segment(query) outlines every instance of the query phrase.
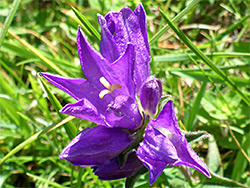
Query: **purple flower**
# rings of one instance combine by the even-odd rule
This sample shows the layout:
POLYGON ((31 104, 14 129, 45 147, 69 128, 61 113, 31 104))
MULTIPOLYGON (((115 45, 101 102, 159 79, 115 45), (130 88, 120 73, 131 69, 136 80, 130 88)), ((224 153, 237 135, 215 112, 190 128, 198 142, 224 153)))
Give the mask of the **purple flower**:
POLYGON ((140 94, 140 101, 145 113, 151 117, 153 118, 155 113, 156 113, 156 108, 161 98, 162 92, 162 85, 160 80, 155 78, 153 77, 155 76, 151 76, 145 81, 141 87, 140 94))
POLYGON ((132 176, 137 172, 143 167, 143 163, 138 159, 135 152, 131 152, 133 153, 130 153, 124 165, 124 167, 120 167, 120 162, 118 158, 118 157, 113 158, 110 163, 106 164, 101 166, 95 167, 93 172, 98 176, 100 180, 111 180, 123 178, 127 177, 132 176))
POLYGON ((160 80, 150 75, 150 68, 149 64, 150 58, 149 46, 148 44, 145 12, 141 4, 133 11, 126 7, 119 12, 110 12, 105 17, 98 15, 101 32, 100 53, 91 47, 86 38, 79 28, 77 36, 77 42, 78 52, 82 69, 86 79, 80 78, 68 78, 47 73, 40 73, 51 83, 76 99, 75 103, 64 106, 61 112, 70 115, 91 121, 99 125, 92 128, 87 128, 80 133, 65 147, 60 156, 75 165, 82 166, 90 166, 94 168, 94 172, 100 179, 107 180, 117 179, 131 176, 135 174, 144 166, 150 171, 150 184, 153 184, 156 179, 162 172, 166 166, 185 165, 196 169, 204 174, 208 177, 210 177, 209 171, 203 162, 187 143, 184 135, 179 128, 172 101, 167 103, 156 119, 144 120, 149 118, 153 118, 156 113, 157 106, 161 98, 162 92, 162 85, 160 80), (119 157, 125 155, 125 164, 122 166, 119 157))
POLYGON ((138 91, 143 83, 150 75, 150 67, 149 63, 150 59, 150 54, 147 34, 146 15, 143 7, 140 3, 135 9, 134 12, 126 6, 118 12, 112 12, 108 13, 105 17, 98 15, 99 19, 99 23, 101 27, 101 38, 100 49, 101 53, 109 62, 113 62, 125 52, 127 48, 127 44, 129 43, 133 44, 135 48, 134 65, 134 71, 133 71, 136 90, 138 91))
POLYGON ((61 153, 59 157, 61 159, 66 159, 74 165, 81 166, 97 166, 109 163, 111 159, 112 159, 118 155, 135 141, 126 131, 118 128, 107 128, 104 126, 97 126, 92 128, 86 128, 73 139, 61 153))
POLYGON ((133 130, 139 127, 142 119, 142 118, 137 107, 135 99, 135 82, 133 81, 134 61, 134 47, 132 44, 128 44, 125 52, 114 62, 110 62, 92 48, 79 28, 77 38, 78 51, 83 72, 87 79, 77 78, 68 78, 47 73, 41 73, 44 77, 54 85, 69 94, 77 100, 75 103, 64 106, 61 112, 70 115, 91 121, 97 124, 112 128, 113 127, 118 127, 133 130), (129 108, 123 104, 125 103, 134 108, 129 108), (110 123, 112 118, 116 121, 110 123), (127 120, 127 124, 123 122, 127 120))
POLYGON ((208 177, 211 177, 209 171, 204 163, 190 146, 187 142, 184 134, 180 130, 178 126, 178 121, 175 114, 174 110, 173 101, 169 101, 164 107, 157 118, 150 120, 147 127, 145 131, 144 138, 137 150, 137 156, 149 170, 150 174, 149 181, 152 185, 159 175, 160 175, 167 165, 170 167, 177 165, 183 165, 191 167, 201 172, 208 177))

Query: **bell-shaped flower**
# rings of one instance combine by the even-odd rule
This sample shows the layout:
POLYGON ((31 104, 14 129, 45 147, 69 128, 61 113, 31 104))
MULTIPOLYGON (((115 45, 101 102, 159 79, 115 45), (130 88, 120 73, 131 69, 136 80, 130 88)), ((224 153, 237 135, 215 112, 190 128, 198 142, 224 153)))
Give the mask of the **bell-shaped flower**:
POLYGON ((153 118, 156 111, 157 106, 161 98, 162 94, 162 85, 160 80, 155 78, 154 76, 150 76, 142 85, 140 91, 140 101, 145 113, 146 114, 153 118))
POLYGON ((77 45, 79 58, 83 73, 87 79, 79 78, 68 78, 48 73, 41 73, 41 75, 54 85, 76 99, 75 103, 65 105, 60 112, 91 121, 99 125, 99 126, 90 129, 86 129, 76 136, 61 153, 60 158, 66 159, 75 165, 82 166, 98 166, 106 164, 113 158, 117 156, 134 142, 135 138, 131 137, 134 131, 140 129, 142 125, 143 119, 135 99, 142 84, 150 74, 149 64, 150 56, 146 28, 146 17, 145 12, 141 4, 133 11, 126 7, 119 12, 111 12, 104 17, 98 15, 101 28, 101 32, 100 53, 95 50, 89 43, 79 27, 77 35, 77 45), (120 128, 130 130, 125 131, 120 128))
POLYGON ((100 180, 113 180, 128 177, 132 176, 137 172, 144 166, 142 162, 138 159, 135 153, 136 152, 133 152, 129 154, 124 166, 121 167, 120 162, 118 157, 113 158, 110 162, 110 163, 100 166, 94 167, 94 172, 96 176, 97 175, 100 180))
POLYGON ((180 130, 178 126, 178 121, 174 111, 173 101, 169 101, 164 107, 157 118, 150 120, 148 125, 145 131, 144 138, 137 150, 137 155, 138 157, 148 169, 150 173, 149 180, 151 186, 157 178, 167 166, 171 167, 177 165, 183 165, 191 167, 201 172, 208 177, 211 177, 209 171, 204 163, 190 146, 187 142, 184 134, 180 130))
POLYGON ((79 27, 77 35, 77 44, 81 67, 86 79, 80 78, 68 78, 47 73, 41 73, 48 81, 71 96, 76 99, 76 103, 68 104, 60 111, 63 113, 88 120, 97 124, 98 126, 85 129, 72 140, 61 153, 60 157, 69 161, 73 164, 79 166, 92 166, 96 175, 101 179, 108 180, 122 178, 132 176, 144 166, 147 167, 150 173, 150 183, 151 185, 162 172, 166 166, 185 165, 196 169, 210 178, 209 172, 205 164, 191 148, 179 128, 172 101, 167 103, 156 119, 150 119, 148 125, 145 124, 145 113, 148 117, 153 118, 162 93, 162 86, 160 80, 150 76, 150 65, 149 67, 150 55, 147 35, 146 18, 146 14, 141 4, 133 11, 126 7, 119 12, 110 12, 105 17, 98 15, 101 30, 100 53, 95 50, 89 43, 79 27), (129 154, 124 166, 120 166, 120 162, 117 156, 125 151, 135 149, 139 145, 137 152, 129 154), (139 138, 145 129, 145 132, 141 143, 139 144, 139 138), (143 109, 138 109, 137 101, 140 101, 143 109), (139 95, 140 100, 137 100, 139 95))
MULTIPOLYGON (((126 50, 118 59, 111 63, 100 54, 92 48, 79 28, 77 36, 77 40, 78 52, 83 72, 87 79, 77 78, 68 78, 47 73, 41 73, 44 77, 54 85, 69 94, 78 101, 74 103, 65 105, 60 112, 70 115, 91 121, 97 124, 109 127, 118 127, 133 130, 140 126, 142 117, 141 117, 140 113, 134 113, 138 110, 135 99, 135 82, 133 81, 134 63, 134 46, 128 42, 126 50), (120 101, 121 96, 127 96, 126 99, 134 108, 133 109, 127 108, 123 108, 121 115, 130 114, 130 120, 134 122, 127 125, 116 119, 115 123, 106 124, 110 121, 110 108, 120 101)), ((123 117, 120 121, 124 121, 123 117)))
POLYGON ((150 53, 147 34, 146 14, 142 4, 139 4, 133 12, 129 7, 125 7, 118 12, 110 12, 104 17, 98 13, 99 23, 101 27, 101 34, 100 51, 103 57, 105 57, 109 62, 113 62, 125 52, 127 48, 127 44, 130 43, 135 46, 134 69, 134 78, 136 89, 138 92, 143 82, 150 76, 150 64, 149 66, 150 58, 150 53))
POLYGON ((95 126, 97 127, 89 128, 85 129, 80 133, 64 148, 59 157, 61 159, 66 159, 74 165, 81 166, 97 166, 106 164, 110 162, 110 160, 118 155, 133 143, 135 139, 131 136, 125 131, 119 128, 113 128, 111 129, 104 126, 95 126))

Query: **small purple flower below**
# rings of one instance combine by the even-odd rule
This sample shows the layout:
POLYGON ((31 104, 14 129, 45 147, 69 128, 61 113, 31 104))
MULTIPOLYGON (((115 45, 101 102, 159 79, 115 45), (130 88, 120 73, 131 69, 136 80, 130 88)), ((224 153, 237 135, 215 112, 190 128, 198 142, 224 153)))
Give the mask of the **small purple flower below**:
POLYGON ((98 126, 91 128, 87 128, 80 133, 65 147, 60 156, 60 159, 65 159, 77 166, 92 166, 95 174, 102 180, 110 180, 129 177, 135 175, 139 170, 145 166, 149 171, 150 175, 149 179, 151 186, 157 178, 167 166, 185 165, 196 169, 208 177, 211 177, 209 171, 204 163, 188 144, 183 133, 181 133, 174 110, 173 102, 169 101, 163 108, 156 119, 153 119, 157 111, 157 107, 162 95, 162 85, 160 80, 150 75, 150 54, 147 34, 146 15, 143 7, 141 4, 133 11, 126 7, 119 12, 110 12, 105 17, 98 15, 101 32, 100 53, 95 50, 88 42, 80 28, 77 35, 77 42, 78 52, 82 69, 86 79, 78 78, 68 78, 47 73, 41 73, 44 77, 54 85, 76 99, 75 103, 65 105, 60 112, 96 123, 98 126), (121 165, 120 156, 126 155, 124 165, 121 165))

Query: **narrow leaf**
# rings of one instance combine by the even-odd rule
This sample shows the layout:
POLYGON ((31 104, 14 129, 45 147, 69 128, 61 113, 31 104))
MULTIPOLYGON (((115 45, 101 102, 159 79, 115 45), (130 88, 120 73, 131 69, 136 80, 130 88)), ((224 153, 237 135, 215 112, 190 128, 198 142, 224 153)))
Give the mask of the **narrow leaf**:
POLYGON ((219 150, 216 142, 213 136, 212 136, 209 138, 208 147, 207 164, 209 169, 217 174, 221 176, 223 176, 223 172, 221 166, 221 159, 219 150))
POLYGON ((20 4, 21 0, 15 0, 13 3, 8 15, 5 21, 0 34, 0 50, 1 48, 1 47, 7 32, 9 27, 10 27, 10 25, 17 10, 20 4))
MULTIPOLYGON (((199 59, 200 58, 193 53, 189 53, 188 55, 184 54, 178 54, 162 55, 154 56, 154 61, 157 62, 181 62, 190 60, 188 56, 189 55, 196 60, 197 59, 199 59)), ((233 57, 250 57, 250 53, 246 53, 232 52, 217 52, 213 53, 204 53, 205 55, 209 57, 217 58, 228 57, 226 58, 233 57)))
POLYGON ((55 71, 63 76, 67 76, 68 75, 55 64, 50 60, 46 57, 40 52, 35 48, 15 34, 13 32, 9 31, 8 33, 14 38, 20 42, 25 48, 29 49, 32 53, 38 57, 48 66, 55 71))
MULTIPOLYGON (((191 10, 201 1, 199 0, 193 0, 190 4, 177 15, 174 17, 172 21, 174 22, 172 23, 176 23, 177 22, 191 10)), ((150 45, 156 41, 169 29, 170 29, 169 25, 167 25, 165 26, 152 37, 149 41, 149 43, 150 45)))
MULTIPOLYGON (((197 71, 192 71, 178 70, 174 69, 174 70, 169 69, 168 71, 170 74, 184 78, 194 79, 194 80, 206 82, 210 81, 207 77, 209 76, 211 80, 215 83, 219 83, 224 84, 224 80, 223 80, 216 74, 210 73, 206 73, 206 75, 205 76, 202 72, 195 70, 197 71)), ((228 76, 228 78, 230 78, 238 86, 246 87, 250 87, 250 80, 245 78, 236 77, 228 76)))
POLYGON ((69 116, 71 117, 68 117, 59 122, 60 123, 54 124, 46 128, 42 131, 37 132, 37 133, 30 137, 20 144, 13 149, 2 159, 1 158, 0 165, 4 162, 9 158, 26 146, 30 144, 39 138, 55 129, 61 126, 75 118, 76 117, 69 116))
POLYGON ((219 34, 216 38, 216 40, 220 40, 226 35, 230 33, 235 29, 241 24, 249 18, 250 18, 250 14, 242 18, 236 23, 232 25, 228 28, 223 33, 219 34))
MULTIPOLYGON (((51 102, 57 113, 61 119, 63 119, 68 116, 59 112, 62 108, 61 104, 60 103, 57 99, 52 93, 48 87, 43 80, 44 79, 40 79, 41 81, 41 83, 51 102)), ((73 139, 75 137, 77 130, 75 126, 72 122, 70 122, 64 125, 64 126, 67 133, 70 139, 73 139)))
POLYGON ((250 106, 250 100, 235 84, 231 79, 227 77, 227 75, 216 66, 201 50, 197 48, 193 42, 175 26, 173 22, 164 14, 162 10, 159 9, 160 12, 164 19, 168 24, 171 28, 178 36, 194 53, 208 66, 231 88, 237 93, 238 93, 248 106, 250 106))
POLYGON ((77 9, 72 6, 72 9, 75 14, 81 22, 88 30, 95 38, 99 43, 101 39, 101 37, 100 35, 96 30, 89 22, 77 9))
POLYGON ((206 90, 207 82, 203 82, 190 108, 188 111, 188 115, 187 119, 185 123, 185 126, 188 131, 194 130, 195 126, 195 122, 196 114, 198 113, 200 106, 201 101, 204 95, 206 90))
POLYGON ((47 179, 40 177, 36 175, 30 174, 32 173, 27 172, 26 174, 31 177, 35 179, 39 180, 48 184, 54 187, 61 188, 69 188, 67 187, 62 185, 55 182, 50 181, 47 179))

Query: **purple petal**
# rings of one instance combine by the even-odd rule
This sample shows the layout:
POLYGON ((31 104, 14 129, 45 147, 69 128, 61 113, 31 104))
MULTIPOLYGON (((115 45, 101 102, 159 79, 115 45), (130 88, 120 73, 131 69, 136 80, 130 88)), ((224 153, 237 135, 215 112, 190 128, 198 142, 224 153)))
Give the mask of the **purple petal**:
POLYGON ((135 85, 133 79, 134 58, 134 47, 133 45, 129 43, 125 52, 118 60, 111 65, 111 66, 118 76, 119 75, 120 75, 120 79, 127 87, 130 93, 130 95, 133 99, 135 96, 135 85))
POLYGON ((106 16, 105 14, 106 23, 108 28, 112 35, 114 35, 116 27, 115 29, 116 26, 115 25, 114 17, 118 17, 119 13, 117 12, 109 12, 106 16))
POLYGON ((211 176, 208 169, 206 165, 199 157, 196 153, 190 146, 187 141, 184 134, 183 133, 182 134, 178 125, 178 121, 174 110, 173 101, 168 101, 168 102, 164 107, 156 121, 152 121, 151 125, 155 128, 159 130, 168 138, 175 147, 177 154, 179 159, 172 165, 185 165, 194 168, 210 178, 211 176), (167 135, 166 133, 165 135, 166 131, 167 129, 167 135))
POLYGON ((72 104, 68 104, 65 106, 63 108, 60 112, 66 114, 90 121, 96 123, 96 124, 105 125, 104 118, 104 116, 99 112, 97 108, 86 99, 82 99, 72 104))
POLYGON ((57 75, 55 75, 48 73, 40 73, 40 74, 55 86, 60 89, 67 93, 71 96, 77 100, 78 100, 84 97, 82 90, 83 86, 85 89, 86 85, 89 86, 88 81, 84 79, 78 78, 68 78, 57 75))
POLYGON ((139 160, 135 154, 135 152, 134 152, 130 154, 129 154, 128 158, 123 168, 120 167, 118 157, 113 158, 109 163, 105 165, 99 166, 94 170, 95 175, 97 175, 100 180, 112 180, 124 178, 129 177, 134 175, 143 167, 143 163, 139 160))
MULTIPOLYGON (((81 100, 79 99, 85 98, 89 101, 97 108, 100 113, 104 114, 105 110, 106 110, 107 106, 113 98, 111 95, 105 95, 103 99, 100 99, 99 94, 101 90, 97 88, 92 86, 89 81, 79 78, 68 78, 60 76, 47 73, 39 73, 43 76, 50 82, 55 86, 60 89, 67 93, 71 96, 77 100, 81 100)), ((103 85, 102 88, 103 90, 103 85)))
POLYGON ((101 38, 100 47, 100 51, 103 57, 107 59, 110 63, 114 62, 118 58, 120 54, 119 53, 118 48, 113 37, 113 36, 107 26, 105 18, 102 15, 98 14, 98 17, 99 23, 101 27, 101 38))
POLYGON ((133 141, 130 137, 128 133, 118 128, 107 128, 103 126, 97 126, 92 128, 88 128, 84 130, 80 133, 66 146, 58 158, 62 159, 66 159, 74 165, 79 166, 98 166, 108 164, 110 160, 118 155, 128 147, 133 141))
POLYGON ((147 35, 145 31, 146 22, 146 18, 143 11, 143 7, 140 5, 136 10, 136 14, 127 7, 123 8, 119 13, 110 13, 107 15, 105 17, 109 29, 112 34, 114 33, 114 38, 117 44, 119 50, 121 55, 126 49, 127 43, 130 42, 135 46, 135 50, 136 54, 135 59, 135 71, 134 73, 136 85, 137 90, 139 90, 142 84, 147 78, 150 74, 150 69, 149 62, 151 57, 150 56, 147 40, 147 35), (143 18, 145 20, 139 20, 143 18))
POLYGON ((105 114, 105 120, 109 127, 116 127, 123 128, 131 130, 133 130, 139 127, 141 123, 142 118, 139 111, 136 103, 135 100, 130 97, 122 95, 115 97, 115 101, 110 104, 105 114))
POLYGON ((102 90, 107 89, 100 83, 100 78, 103 77, 111 84, 109 85, 117 84, 121 86, 121 89, 116 89, 115 92, 118 96, 122 94, 127 95, 129 94, 128 90, 124 84, 120 81, 118 77, 112 69, 110 63, 104 58, 95 50, 91 47, 86 38, 82 33, 79 26, 79 28, 77 36, 78 54, 79 54, 80 61, 83 71, 84 74, 93 87, 98 88, 102 90))
POLYGON ((168 164, 171 167, 177 165, 185 165, 194 168, 202 173, 208 177, 211 177, 209 171, 204 163, 189 145, 186 140, 185 136, 180 132, 180 128, 178 126, 178 121, 175 115, 173 103, 172 101, 168 101, 168 102, 160 113, 156 120, 150 120, 144 135, 144 140, 140 145, 137 151, 137 155, 138 157, 150 171, 150 183, 152 184, 161 173, 168 164), (165 167, 163 166, 165 162, 165 167))
POLYGON ((156 112, 156 108, 161 98, 162 92, 162 85, 160 80, 155 78, 153 77, 155 76, 152 76, 148 78, 143 84, 140 91, 140 99, 142 107, 143 107, 146 114, 150 115, 150 117, 153 117, 156 112))
POLYGON ((174 108, 173 101, 169 100, 165 106, 163 108, 156 120, 152 120, 153 127, 156 129, 163 128, 167 130, 172 134, 182 135, 180 131, 180 129, 178 125, 178 120, 175 114, 174 108))
POLYGON ((144 164, 148 169, 150 173, 149 180, 151 186, 169 163, 170 167, 178 158, 175 147, 166 137, 157 130, 155 129, 150 125, 148 125, 145 132, 144 136, 144 140, 140 143, 140 145, 137 150, 137 153, 136 153, 138 157, 144 164))
POLYGON ((183 165, 191 167, 199 171, 205 175, 209 178, 211 178, 211 176, 208 169, 206 165, 200 158, 196 153, 190 146, 186 140, 184 135, 181 136, 173 134, 171 138, 170 137, 171 142, 175 145, 179 159, 178 161, 177 161, 173 164, 174 166, 179 165, 183 165))
MULTIPOLYGON (((140 27, 144 40, 145 45, 147 50, 147 53, 150 54, 149 44, 148 42, 147 29, 147 25, 146 14, 144 9, 141 3, 135 8, 134 12, 137 17, 137 19, 139 23, 140 27)), ((148 70, 148 71, 150 75, 150 70, 148 70)), ((148 68, 150 68, 149 66, 148 68)))

